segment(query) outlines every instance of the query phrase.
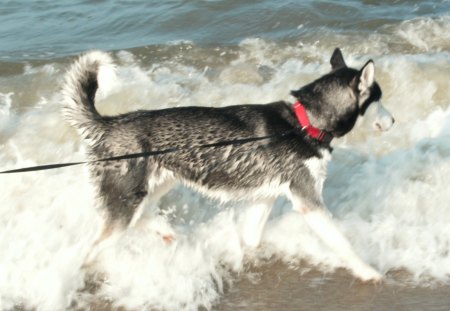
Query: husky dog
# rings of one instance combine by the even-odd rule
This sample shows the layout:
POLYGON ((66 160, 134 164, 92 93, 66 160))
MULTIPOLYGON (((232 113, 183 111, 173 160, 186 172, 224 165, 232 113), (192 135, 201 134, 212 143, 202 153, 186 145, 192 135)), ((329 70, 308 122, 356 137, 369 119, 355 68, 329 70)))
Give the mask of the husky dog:
POLYGON ((137 223, 146 204, 141 204, 146 196, 157 202, 178 180, 208 196, 222 200, 244 200, 251 203, 248 221, 243 230, 243 241, 247 246, 255 247, 259 244, 264 227, 276 198, 282 194, 292 201, 293 209, 303 215, 306 222, 314 233, 329 247, 348 264, 349 269, 362 281, 379 281, 382 276, 358 257, 345 237, 335 225, 323 202, 322 189, 331 155, 330 141, 334 137, 341 137, 351 131, 359 117, 364 115, 371 105, 379 112, 373 126, 380 130, 388 130, 395 122, 389 112, 380 105, 381 90, 374 78, 374 64, 371 59, 359 70, 347 67, 340 50, 336 48, 331 58, 331 72, 291 93, 298 101, 294 104, 283 101, 259 105, 238 105, 219 108, 199 107, 185 107, 146 111, 142 110, 114 116, 101 116, 95 107, 99 68, 112 64, 109 54, 97 51, 83 55, 74 63, 66 75, 63 91, 63 111, 66 118, 79 132, 88 145, 88 155, 92 160, 127 154, 173 149, 176 151, 155 156, 116 161, 96 162, 90 163, 90 172, 106 215, 104 230, 95 244, 105 240, 113 234, 137 223), (268 137, 268 139, 235 144, 211 145, 223 141, 240 140, 254 137, 268 137))

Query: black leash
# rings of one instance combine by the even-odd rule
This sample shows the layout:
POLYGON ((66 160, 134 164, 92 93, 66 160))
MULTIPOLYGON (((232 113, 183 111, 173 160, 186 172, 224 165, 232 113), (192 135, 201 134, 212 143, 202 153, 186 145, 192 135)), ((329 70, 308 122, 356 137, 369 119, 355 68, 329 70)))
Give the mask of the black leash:
POLYGON ((65 167, 99 162, 116 161, 132 159, 144 157, 149 157, 182 151, 188 151, 196 149, 221 147, 232 145, 238 145, 275 138, 283 138, 299 129, 295 128, 283 133, 257 137, 253 137, 231 140, 226 140, 213 143, 195 146, 175 147, 162 150, 136 153, 117 156, 88 161, 74 162, 55 164, 42 165, 9 170, 1 171, 0 174, 4 174, 19 173, 37 171, 55 169, 65 167))

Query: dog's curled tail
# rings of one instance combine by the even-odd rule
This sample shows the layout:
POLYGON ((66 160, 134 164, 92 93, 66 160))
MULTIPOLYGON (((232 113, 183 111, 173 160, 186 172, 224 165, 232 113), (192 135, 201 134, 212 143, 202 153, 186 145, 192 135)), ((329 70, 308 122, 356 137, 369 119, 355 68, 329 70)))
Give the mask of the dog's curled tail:
POLYGON ((63 114, 65 118, 72 126, 76 127, 81 134, 86 139, 93 139, 92 135, 96 135, 98 126, 102 124, 102 117, 95 108, 95 98, 98 87, 98 76, 100 68, 107 67, 112 68, 112 59, 107 53, 99 51, 94 51, 81 55, 70 68, 66 74, 62 89, 63 103, 63 114))

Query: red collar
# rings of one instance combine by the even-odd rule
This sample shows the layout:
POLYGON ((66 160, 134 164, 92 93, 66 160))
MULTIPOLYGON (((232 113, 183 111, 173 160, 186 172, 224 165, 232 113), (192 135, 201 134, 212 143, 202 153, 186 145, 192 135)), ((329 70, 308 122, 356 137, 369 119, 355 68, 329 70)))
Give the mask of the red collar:
POLYGON ((293 105, 294 111, 300 124, 302 128, 302 130, 304 130, 313 138, 322 142, 330 143, 334 136, 330 133, 315 127, 311 124, 306 111, 305 107, 298 101, 293 105))

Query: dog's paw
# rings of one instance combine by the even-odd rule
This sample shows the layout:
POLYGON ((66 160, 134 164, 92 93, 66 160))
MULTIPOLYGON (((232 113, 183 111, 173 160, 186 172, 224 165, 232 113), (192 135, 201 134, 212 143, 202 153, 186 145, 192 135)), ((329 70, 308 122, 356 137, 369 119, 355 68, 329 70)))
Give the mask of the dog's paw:
POLYGON ((363 269, 358 270, 360 271, 355 271, 355 273, 359 280, 364 283, 368 283, 377 284, 381 283, 383 279, 383 275, 374 269, 370 267, 366 267, 363 269))
POLYGON ((160 234, 162 238, 165 243, 170 245, 170 244, 176 240, 175 236, 172 234, 163 234, 159 232, 158 231, 159 236, 160 234))

